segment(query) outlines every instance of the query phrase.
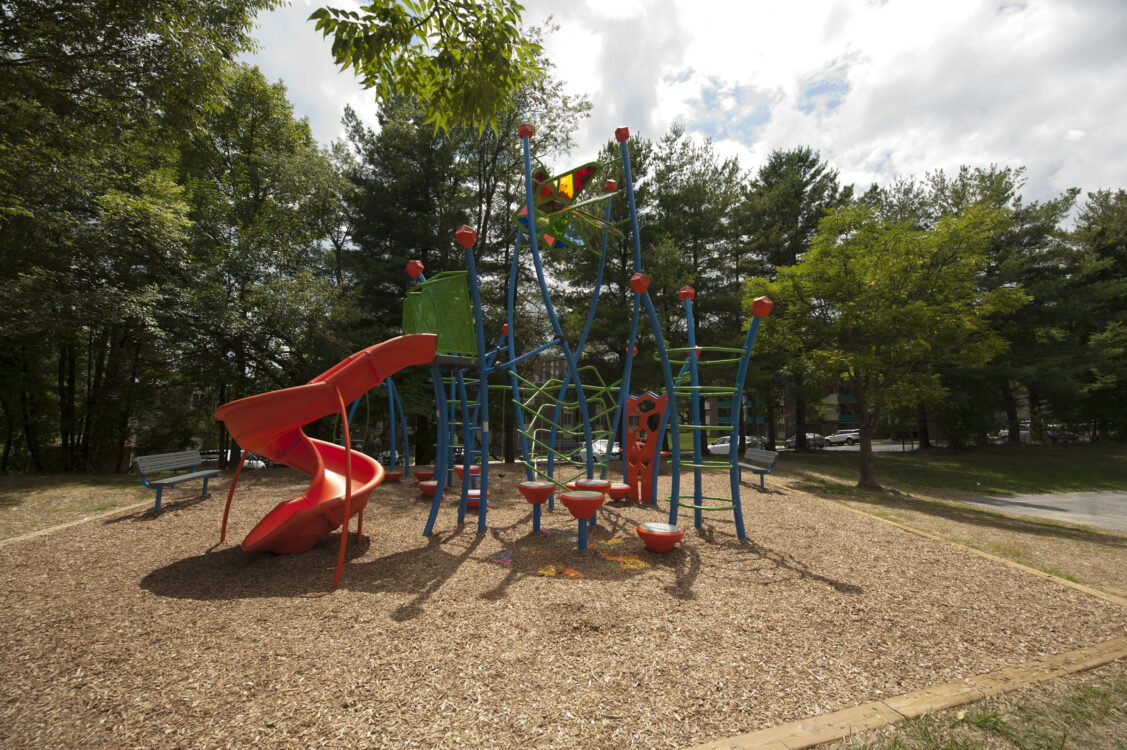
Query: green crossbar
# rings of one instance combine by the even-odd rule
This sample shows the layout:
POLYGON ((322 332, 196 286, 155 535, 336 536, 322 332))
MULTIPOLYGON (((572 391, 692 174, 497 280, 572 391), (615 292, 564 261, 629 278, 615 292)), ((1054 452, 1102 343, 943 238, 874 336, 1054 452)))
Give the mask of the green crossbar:
MULTIPOLYGON (((702 500, 717 501, 724 501, 730 503, 722 506, 698 506, 692 503, 688 503, 679 501, 678 506, 684 508, 705 511, 727 511, 734 510, 736 505, 727 498, 702 496, 702 500)), ((694 498, 690 495, 682 495, 681 498, 694 498)), ((669 501, 670 497, 665 499, 669 501)))

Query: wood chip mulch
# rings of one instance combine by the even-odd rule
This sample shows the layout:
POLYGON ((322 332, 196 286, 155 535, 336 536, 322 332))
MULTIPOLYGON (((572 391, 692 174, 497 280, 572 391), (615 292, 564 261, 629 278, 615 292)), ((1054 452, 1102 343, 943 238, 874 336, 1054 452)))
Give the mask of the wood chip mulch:
MULTIPOLYGON (((1105 641, 1127 631, 1127 610, 941 542, 921 538, 799 493, 743 487, 748 541, 737 540, 731 514, 708 513, 700 531, 682 510, 684 540, 666 556, 647 552, 633 531, 636 523, 666 520, 666 510, 623 504, 606 506, 584 552, 574 549, 575 522, 561 506, 543 515, 546 534, 531 535, 530 508, 515 490, 520 474, 510 466, 502 480, 494 472, 488 532, 478 536, 475 521, 458 528, 453 501, 443 508, 432 538, 421 537, 428 506, 410 481, 378 487, 364 517, 364 541, 351 547, 339 590, 330 592, 340 534, 329 534, 309 553, 287 556, 245 555, 237 544, 276 503, 299 494, 308 481, 285 468, 246 473, 236 495, 227 543, 217 544, 226 483, 200 503, 189 486, 166 495, 167 510, 100 519, 1 547, 4 648, 0 657, 0 745, 5 748, 356 747, 590 748, 687 746, 839 709, 1105 641)), ((706 476, 705 495, 725 495, 726 473, 706 476)))

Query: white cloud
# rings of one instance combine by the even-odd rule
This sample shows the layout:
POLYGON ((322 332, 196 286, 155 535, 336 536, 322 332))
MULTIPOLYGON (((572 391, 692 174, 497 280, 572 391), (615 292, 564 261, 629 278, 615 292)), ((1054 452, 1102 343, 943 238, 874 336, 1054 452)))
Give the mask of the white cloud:
MULTIPOLYGON (((1046 199, 1073 185, 1085 190, 1124 186, 1127 165, 1127 44, 1127 4, 1119 0, 949 0, 938 4, 916 0, 850 0, 774 3, 733 0, 576 0, 563 4, 542 0, 526 0, 525 22, 539 25, 552 13, 561 29, 546 44, 569 93, 588 94, 595 108, 577 135, 576 160, 588 159, 624 124, 635 134, 658 138, 677 120, 701 137, 712 137, 720 153, 738 155, 747 169, 756 169, 773 149, 807 145, 819 150, 848 183, 867 184, 942 168, 996 164, 1028 167, 1027 198, 1046 199)), ((317 3, 301 2, 264 19, 259 63, 270 78, 284 78, 300 113, 308 114, 320 140, 339 135, 339 115, 346 100, 362 103, 369 119, 375 110, 370 97, 330 64, 328 46, 305 20, 317 3)))
MULTIPOLYGON (((340 123, 346 105, 352 106, 364 122, 375 125, 376 106, 373 93, 363 90, 350 71, 340 72, 332 62, 331 45, 307 18, 312 12, 327 3, 316 0, 293 0, 289 5, 259 16, 254 34, 260 45, 259 52, 244 57, 244 61, 258 66, 269 81, 284 80, 297 117, 308 117, 314 136, 324 145, 345 135, 340 123)), ((358 7, 357 2, 328 2, 333 7, 358 7)))

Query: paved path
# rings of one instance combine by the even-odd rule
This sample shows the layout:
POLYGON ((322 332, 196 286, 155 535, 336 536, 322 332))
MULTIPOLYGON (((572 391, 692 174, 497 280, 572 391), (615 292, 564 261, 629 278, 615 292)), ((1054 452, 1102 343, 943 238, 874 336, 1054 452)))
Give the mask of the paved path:
POLYGON ((976 498, 965 502, 1015 514, 1027 515, 1127 532, 1127 491, 1112 491, 1108 492, 1087 492, 976 498))

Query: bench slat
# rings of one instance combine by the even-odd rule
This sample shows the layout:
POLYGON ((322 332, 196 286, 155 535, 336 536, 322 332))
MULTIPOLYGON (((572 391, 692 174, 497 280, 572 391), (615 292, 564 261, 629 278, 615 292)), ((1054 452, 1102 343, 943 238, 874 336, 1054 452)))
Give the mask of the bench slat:
POLYGON ((160 454, 145 456, 139 456, 134 459, 134 465, 140 473, 152 473, 164 471, 173 471, 199 465, 202 461, 201 456, 198 450, 160 454))
POLYGON ((207 477, 215 477, 222 473, 218 470, 205 470, 152 481, 149 482, 150 486, 168 486, 195 479, 201 479, 207 477))

